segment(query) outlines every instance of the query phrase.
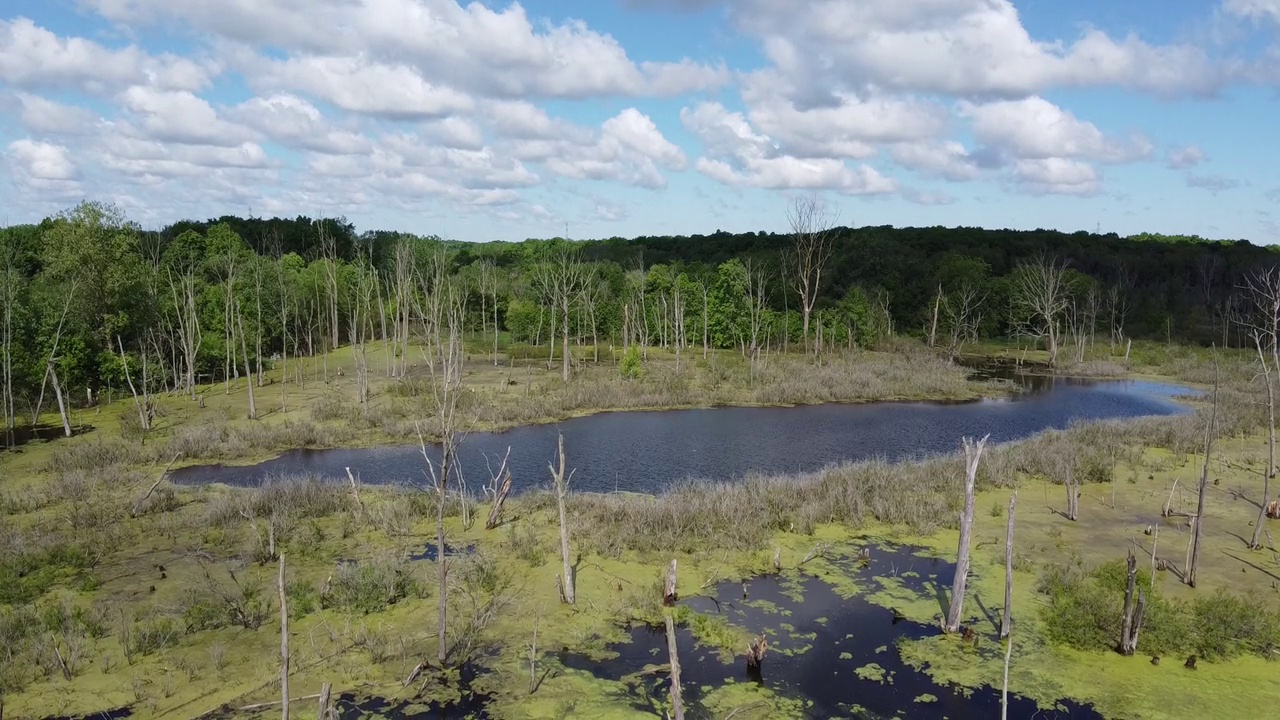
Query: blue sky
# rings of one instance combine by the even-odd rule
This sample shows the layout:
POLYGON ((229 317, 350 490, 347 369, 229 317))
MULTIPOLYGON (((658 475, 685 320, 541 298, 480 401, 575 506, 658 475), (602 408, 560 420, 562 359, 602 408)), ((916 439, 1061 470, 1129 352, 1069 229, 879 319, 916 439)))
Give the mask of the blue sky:
POLYGON ((1273 138, 1280 111, 1280 0, 1051 1, 967 0, 540 0, 459 4, 449 0, 9 0, 0 11, 0 222, 35 221, 85 198, 115 202, 145 227, 222 214, 343 214, 363 229, 396 229, 476 241, 570 234, 573 238, 784 229, 787 204, 798 194, 819 193, 848 225, 934 225, 1182 233, 1280 243, 1280 144, 1273 138))

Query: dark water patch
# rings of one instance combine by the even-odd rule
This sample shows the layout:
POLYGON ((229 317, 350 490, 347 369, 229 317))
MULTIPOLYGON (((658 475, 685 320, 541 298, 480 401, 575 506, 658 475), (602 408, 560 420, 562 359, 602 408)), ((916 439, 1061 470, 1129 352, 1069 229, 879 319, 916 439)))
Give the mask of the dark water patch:
MULTIPOLYGON (((434 561, 438 558, 437 548, 435 542, 429 542, 421 552, 411 554, 409 559, 413 561, 427 560, 428 561, 434 561)), ((473 554, 476 550, 476 545, 473 543, 463 547, 457 547, 446 543, 444 546, 444 553, 446 557, 450 557, 473 554)))
MULTIPOLYGON (((64 429, 61 425, 41 425, 33 427, 22 427, 0 430, 0 451, 11 450, 17 451, 21 446, 35 442, 47 442, 61 439, 66 437, 64 429)), ((79 436, 92 431, 96 428, 91 425, 72 426, 73 436, 79 436)))
MULTIPOLYGON (((697 612, 718 617, 753 634, 764 633, 771 645, 759 675, 748 674, 741 651, 732 663, 724 663, 715 649, 700 646, 687 627, 676 631, 684 694, 689 705, 701 702, 706 690, 737 682, 759 682, 782 696, 805 700, 807 717, 909 718, 923 720, 986 720, 1000 715, 1000 689, 987 686, 976 689, 940 684, 902 661, 896 644, 903 639, 918 640, 940 634, 936 625, 919 624, 857 596, 846 599, 818 577, 768 576, 741 583, 721 583, 711 596, 691 598, 686 604, 697 612)), ((617 657, 601 660, 570 654, 561 655, 563 665, 623 683, 634 707, 651 710, 665 703, 670 681, 660 666, 668 660, 665 633, 659 629, 632 627, 629 642, 609 648, 617 657)), ((912 548, 872 548, 870 562, 862 563, 852 556, 834 563, 839 570, 870 584, 875 576, 897 575, 910 590, 931 594, 950 585, 954 564, 914 555, 912 548)), ((1101 718, 1091 707, 1065 701, 1050 710, 1040 709, 1034 701, 1010 694, 1009 718, 1101 718)), ((977 652, 999 655, 999 642, 992 635, 977 652)))
MULTIPOLYGON (((1064 429, 1074 422, 1177 414, 1188 410, 1172 398, 1192 392, 1179 386, 1141 381, 1099 381, 1065 377, 1040 376, 1026 379, 1015 397, 954 404, 921 402, 813 405, 787 408, 739 407, 669 411, 604 413, 547 425, 526 426, 499 433, 467 434, 459 448, 460 467, 470 488, 489 480, 487 467, 497 467, 509 446, 514 493, 548 485, 547 462, 554 457, 557 431, 563 432, 570 466, 576 468, 572 487, 579 492, 631 491, 653 493, 685 478, 737 479, 754 472, 783 473, 814 471, 832 463, 879 458, 898 460, 957 450, 961 436, 991 434, 993 443, 1022 439, 1048 429, 1064 429)), ((419 445, 352 449, 296 450, 252 466, 205 465, 176 469, 170 476, 178 484, 220 483, 256 487, 272 474, 310 474, 345 483, 347 466, 367 483, 427 483, 419 445)))
POLYGON ((376 697, 358 697, 349 692, 339 696, 335 704, 339 720, 364 720, 368 718, 385 718, 394 720, 487 720, 490 716, 485 709, 489 698, 472 694, 464 696, 461 701, 448 703, 409 701, 393 701, 376 697))
POLYGON ((119 708, 75 716, 45 716, 42 720, 120 720, 133 716, 133 709, 129 706, 124 706, 119 708))

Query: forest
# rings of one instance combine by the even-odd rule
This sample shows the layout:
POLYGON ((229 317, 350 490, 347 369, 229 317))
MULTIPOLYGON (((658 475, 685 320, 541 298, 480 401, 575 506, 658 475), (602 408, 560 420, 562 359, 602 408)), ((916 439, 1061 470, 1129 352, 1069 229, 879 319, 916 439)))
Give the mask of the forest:
POLYGON ((1238 321, 1249 310, 1242 289, 1252 271, 1270 268, 1278 257, 1270 247, 1184 236, 1095 234, 953 228, 835 227, 833 215, 815 198, 797 200, 787 214, 791 232, 569 241, 561 238, 479 244, 357 228, 342 218, 224 218, 178 222, 157 231, 142 229, 116 207, 88 201, 39 223, 0 229, 0 337, 3 347, 3 406, 9 428, 20 412, 38 415, 45 402, 91 405, 98 392, 121 392, 132 384, 168 390, 262 373, 269 364, 377 339, 407 352, 411 315, 420 315, 435 287, 448 285, 474 341, 519 357, 558 357, 567 379, 574 346, 603 347, 738 348, 746 357, 799 345, 816 349, 870 347, 894 334, 916 336, 957 356, 967 343, 985 339, 1011 340, 1050 350, 1055 364, 1084 361, 1084 345, 1104 341, 1113 349, 1132 338, 1217 346, 1248 345, 1238 321))

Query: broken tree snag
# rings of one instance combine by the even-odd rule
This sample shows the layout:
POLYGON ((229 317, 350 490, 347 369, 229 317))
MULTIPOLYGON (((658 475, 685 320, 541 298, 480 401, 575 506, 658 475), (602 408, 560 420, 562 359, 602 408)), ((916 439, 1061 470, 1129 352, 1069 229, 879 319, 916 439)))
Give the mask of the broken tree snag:
POLYGON ((1121 654, 1127 656, 1133 655, 1136 650, 1139 627, 1141 622, 1142 608, 1145 599, 1137 588, 1137 559, 1131 549, 1127 561, 1127 579, 1122 618, 1121 638, 1118 649, 1121 654), (1138 596, 1135 604, 1135 590, 1138 596))
POLYGON ((550 463, 548 465, 551 472, 554 492, 557 501, 563 570, 563 576, 558 578, 562 602, 571 605, 575 604, 575 581, 570 548, 566 504, 568 488, 573 473, 566 474, 566 463, 563 434, 558 434, 558 468, 550 463))
POLYGON ((278 587, 280 610, 281 634, 281 657, 280 676, 282 699, 282 716, 284 720, 288 720, 289 714, 289 677, 290 655, 288 637, 288 622, 287 599, 285 576, 285 558, 281 553, 279 557, 278 587))
POLYGON ((353 498, 357 508, 358 513, 363 517, 364 513, 364 506, 359 494, 359 484, 348 466, 345 468, 349 481, 353 498))
POLYGON ((684 720, 684 711, 682 699, 680 669, 674 624, 671 614, 667 613, 665 617, 666 633, 668 646, 670 666, 670 678, 671 682, 670 693, 672 708, 670 716, 671 720, 684 720))
POLYGON ((1175 479, 1168 498, 1162 509, 1162 517, 1169 517, 1172 513, 1172 502, 1177 489, 1180 478, 1175 478, 1175 479))
POLYGON ((812 560, 819 557, 824 557, 828 549, 828 545, 825 543, 819 543, 800 561, 799 565, 802 566, 812 560))
POLYGON ((976 442, 969 438, 964 438, 963 442, 966 459, 965 493, 964 508, 960 517, 960 534, 955 574, 953 582, 950 607, 943 628, 946 633, 959 632, 963 609, 963 601, 966 588, 969 565, 970 545, 974 515, 974 500, 976 477, 979 461, 989 434, 976 442))
MULTIPOLYGON (((1209 472, 1216 421, 1218 398, 1218 384, 1215 376, 1212 408, 1209 421, 1206 425, 1204 459, 1199 482, 1197 507, 1189 551, 1185 581, 1192 588, 1196 587, 1204 518, 1207 487, 1209 483, 1209 472)), ((1215 356, 1215 375, 1217 370, 1215 356)))
POLYGON ((773 567, 775 573, 781 573, 781 553, 780 548, 775 546, 773 556, 773 567))
POLYGON ((1068 466, 1066 478, 1065 482, 1067 491, 1067 518, 1075 522, 1078 518, 1079 483, 1074 479, 1074 469, 1070 466, 1068 466))
POLYGON ((322 689, 320 694, 319 703, 318 720, 329 720, 332 716, 331 707, 332 684, 327 682, 322 685, 322 689))
POLYGON ((492 492, 494 499, 485 526, 485 530, 491 530, 497 527, 501 519, 503 505, 510 492, 512 484, 511 475, 507 468, 510 451, 510 445, 497 473, 492 475, 493 489, 486 488, 486 492, 492 492))
POLYGON ((752 669, 758 670, 761 666, 767 649, 767 641, 763 633, 750 642, 747 652, 747 666, 749 670, 752 669))
POLYGON ((677 560, 673 559, 669 566, 665 577, 663 599, 664 605, 670 606, 674 604, 677 599, 677 560))
POLYGON ((1016 490, 1009 501, 1006 537, 1005 557, 1006 571, 1006 580, 1003 612, 1000 633, 1001 640, 1008 638, 1011 631, 1011 613, 1013 570, 1013 543, 1014 521, 1017 497, 1016 490))
POLYGON ((1266 505, 1266 517, 1272 519, 1280 519, 1280 500, 1274 500, 1266 505))

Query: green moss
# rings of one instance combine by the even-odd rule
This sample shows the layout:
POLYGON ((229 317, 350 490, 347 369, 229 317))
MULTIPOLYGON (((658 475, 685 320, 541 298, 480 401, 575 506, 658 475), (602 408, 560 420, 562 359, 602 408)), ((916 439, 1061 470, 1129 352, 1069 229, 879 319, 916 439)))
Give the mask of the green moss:
POLYGON ((876 663, 871 663, 858 667, 855 671, 856 675, 861 679, 874 682, 884 682, 886 678, 886 672, 883 667, 876 663))

